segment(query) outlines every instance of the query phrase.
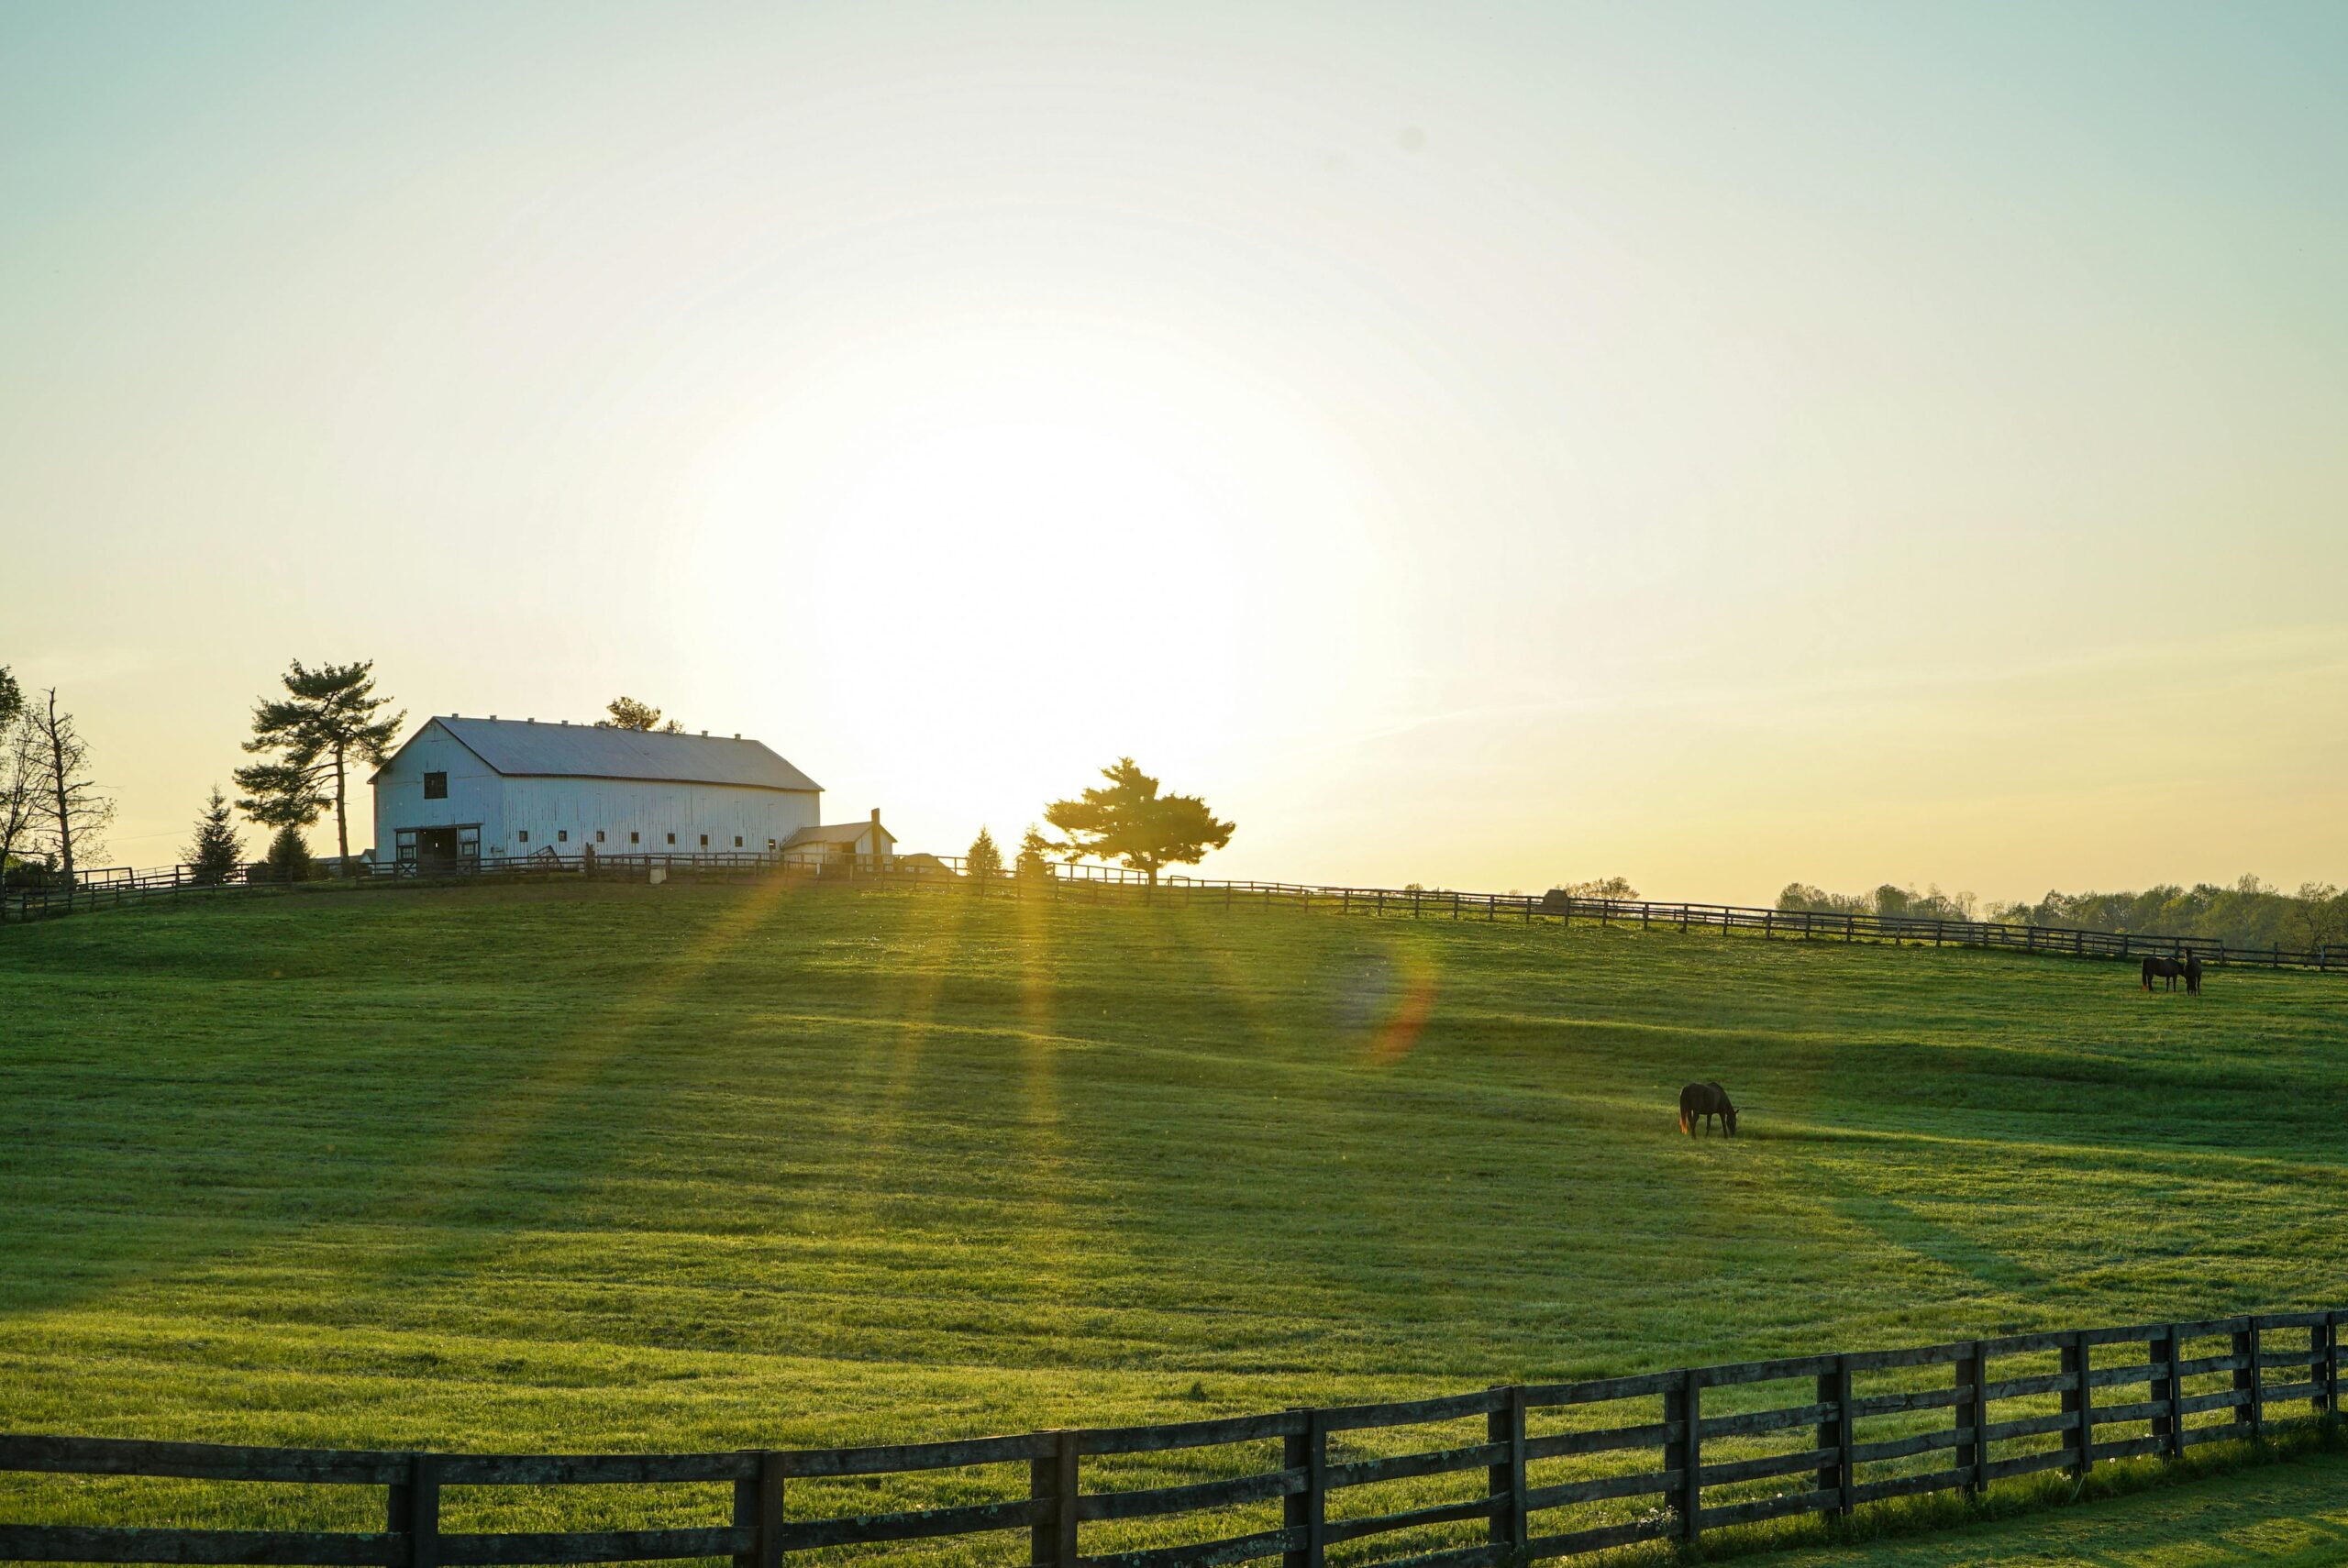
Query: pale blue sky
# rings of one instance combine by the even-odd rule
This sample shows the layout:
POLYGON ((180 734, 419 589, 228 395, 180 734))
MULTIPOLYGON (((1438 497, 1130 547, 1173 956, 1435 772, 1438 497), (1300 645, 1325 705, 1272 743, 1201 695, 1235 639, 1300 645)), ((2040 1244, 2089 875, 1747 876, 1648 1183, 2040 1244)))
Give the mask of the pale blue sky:
POLYGON ((0 661, 67 689, 124 800, 116 858, 166 861, 205 787, 229 770, 244 709, 286 661, 369 656, 411 709, 583 718, 625 690, 717 731, 760 734, 832 788, 837 815, 880 805, 912 842, 957 850, 982 819, 1004 834, 1125 750, 1239 818, 1228 873, 1512 887, 1618 871, 1656 894, 1759 898, 1785 881, 1937 880, 1998 895, 2168 878, 2348 877, 2340 801, 2348 586, 2348 6, 28 6, 0 8, 0 661))

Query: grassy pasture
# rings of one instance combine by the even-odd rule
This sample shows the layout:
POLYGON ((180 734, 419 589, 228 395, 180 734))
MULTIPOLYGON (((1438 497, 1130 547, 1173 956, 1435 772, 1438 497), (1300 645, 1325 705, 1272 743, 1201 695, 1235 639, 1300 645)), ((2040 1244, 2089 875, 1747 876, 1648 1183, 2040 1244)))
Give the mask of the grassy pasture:
MULTIPOLYGON (((2348 984, 2302 974, 2215 973, 2204 999, 2143 995, 2131 966, 1972 953, 1250 911, 1059 907, 943 895, 674 888, 392 892, 134 911, 6 932, 0 968, 0 1429, 238 1441, 509 1451, 689 1450, 907 1441, 1060 1425, 1150 1421, 2040 1328, 2322 1304, 2348 1297, 2337 1202, 2348 1143, 2348 984), (1689 1141, 1673 1125, 1678 1084, 1714 1077, 1747 1109, 1743 1138, 1689 1141)), ((327 1489, 0 1480, 0 1516, 72 1522, 364 1525, 373 1502, 327 1489)), ((671 1489, 450 1495, 448 1529, 715 1521, 725 1499, 671 1489)), ((1024 1486, 1006 1467, 925 1484, 839 1483, 795 1495, 809 1508, 988 1500, 1024 1486)), ((1164 1484, 1278 1461, 1269 1449, 1088 1465, 1088 1486, 1164 1484)), ((1374 1513, 1475 1489, 1459 1475, 1363 1489, 1346 1507, 1374 1513)), ((1163 1520, 1086 1528, 1087 1551, 1180 1540, 1163 1520)), ((1426 1428, 1341 1456, 1479 1440, 1426 1428)), ((963 1560, 1024 1561, 1023 1536, 963 1560)), ((1278 1519, 1236 1508, 1233 1531, 1278 1519)))
POLYGON ((2322 1568, 2348 1562, 2348 1457, 2332 1451, 2279 1465, 2142 1494, 2101 1496, 2056 1513, 2027 1512, 1866 1543, 1856 1553, 1844 1543, 1770 1557, 1770 1568, 1843 1568, 1855 1561, 1870 1568, 2322 1568))

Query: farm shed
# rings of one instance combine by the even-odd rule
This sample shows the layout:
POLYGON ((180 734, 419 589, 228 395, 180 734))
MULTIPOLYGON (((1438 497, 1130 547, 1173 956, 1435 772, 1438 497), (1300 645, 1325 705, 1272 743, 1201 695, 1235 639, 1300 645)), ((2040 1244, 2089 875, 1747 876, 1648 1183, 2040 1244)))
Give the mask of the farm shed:
POLYGON ((812 853, 888 853, 884 843, 868 851, 863 845, 886 836, 876 811, 869 821, 820 828, 820 785, 758 740, 448 715, 432 717, 372 775, 377 858, 404 864, 460 863, 552 852, 572 857, 592 847, 600 855, 781 854, 786 845, 805 845, 812 853))
POLYGON ((879 810, 873 810, 868 822, 805 827, 783 842, 782 850, 787 860, 795 865, 853 861, 869 865, 879 858, 893 856, 894 837, 881 825, 879 810))

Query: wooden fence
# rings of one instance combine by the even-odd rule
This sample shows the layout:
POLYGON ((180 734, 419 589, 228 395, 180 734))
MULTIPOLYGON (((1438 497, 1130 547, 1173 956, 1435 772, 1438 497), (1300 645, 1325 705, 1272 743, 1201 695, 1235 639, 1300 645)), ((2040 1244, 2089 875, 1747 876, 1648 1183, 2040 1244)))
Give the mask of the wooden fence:
POLYGON ((1210 1568, 1279 1558, 1283 1568, 1322 1568, 1329 1548, 1392 1537, 1380 1568, 1496 1568, 1799 1515, 1843 1515, 1874 1501, 1932 1492, 1977 1493, 1999 1479, 2143 1456, 2176 1457, 2201 1442, 2261 1438, 2296 1405, 2334 1418, 2342 1311, 2327 1311, 2020 1335, 1911 1349, 1795 1357, 1561 1384, 1499 1386, 1461 1396, 1135 1427, 1071 1430, 900 1446, 693 1454, 522 1456, 255 1448, 47 1436, 0 1436, 0 1470, 77 1476, 154 1476, 382 1488, 382 1529, 353 1531, 178 1529, 0 1523, 0 1558, 61 1562, 436 1565, 607 1562, 732 1557, 739 1568, 777 1568, 792 1553, 1025 1533, 1031 1568, 1210 1568), (732 1485, 731 1517, 687 1528, 513 1533, 449 1532, 440 1524, 443 1488, 711 1485, 732 1485), (993 1500, 878 1513, 827 1512, 803 1500, 840 1477, 923 1476, 1024 1464, 1026 1485, 993 1500), (1200 1484, 1087 1490, 1087 1463, 1180 1450, 1225 1450, 1235 1474, 1200 1484), (1391 1482, 1458 1474, 1465 1495, 1395 1511, 1347 1507, 1349 1494, 1391 1482), (1087 1552, 1087 1528, 1137 1519, 1191 1525, 1196 1540, 1143 1549, 1087 1552), (1345 1450, 1364 1432, 1404 1429, 1403 1451, 1358 1459, 1345 1450), (1227 1515, 1253 1506, 1267 1518, 1233 1534, 1227 1515), (1426 1533, 1441 1526, 1451 1539, 1424 1551, 1426 1533))
MULTIPOLYGON (((1968 946, 2083 957, 2198 956, 2208 965, 2348 972, 2348 947, 2246 947, 2203 937, 2115 933, 1998 922, 1685 902, 1578 899, 1560 894, 1489 894, 1434 889, 1166 878, 1153 887, 1143 875, 1114 867, 1053 864, 1044 875, 998 874, 986 891, 1008 898, 1102 902, 1143 898, 1208 907, 1285 907, 1420 919, 1623 925, 1650 930, 1747 932, 1771 938, 1968 946)), ((663 877, 720 878, 779 876, 828 883, 972 889, 960 856, 836 857, 823 860, 755 852, 560 856, 547 850, 532 856, 435 867, 377 864, 357 878, 305 886, 389 887, 433 882, 572 878, 641 880, 656 870, 663 877)), ((167 898, 284 893, 288 886, 271 882, 202 883, 186 866, 147 870, 111 868, 82 875, 72 889, 22 889, 0 894, 0 925, 167 898)))

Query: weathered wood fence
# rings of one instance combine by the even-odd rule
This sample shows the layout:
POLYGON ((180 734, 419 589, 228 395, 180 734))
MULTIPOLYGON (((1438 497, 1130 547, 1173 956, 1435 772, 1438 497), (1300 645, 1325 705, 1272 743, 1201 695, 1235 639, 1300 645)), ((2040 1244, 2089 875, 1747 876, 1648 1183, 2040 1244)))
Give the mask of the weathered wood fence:
POLYGON ((82 1476, 160 1476, 382 1488, 382 1529, 363 1531, 173 1529, 0 1523, 0 1558, 56 1562, 436 1565, 602 1562, 732 1557, 739 1568, 776 1568, 793 1553, 1025 1532, 1032 1568, 1202 1568, 1280 1559, 1283 1568, 1322 1568, 1329 1548, 1392 1536, 1409 1551, 1376 1558, 1388 1568, 1493 1568, 1799 1515, 1841 1515, 1877 1500, 1939 1491, 1978 1492, 1999 1479, 2263 1436, 2295 1406, 2329 1419, 2336 1409, 2341 1310, 2018 1335, 1911 1349, 1793 1357, 1562 1384, 1501 1386, 1452 1397, 1146 1426, 1062 1430, 901 1446, 680 1455, 515 1456, 254 1448, 45 1436, 0 1436, 0 1470, 82 1476), (731 1484, 731 1518, 689 1528, 521 1533, 449 1532, 440 1525, 444 1488, 731 1484), (1025 1485, 995 1500, 874 1514, 830 1513, 806 1506, 808 1491, 842 1477, 925 1476, 1024 1464, 1025 1485), (1234 1475, 1196 1484, 1088 1491, 1087 1468, 1114 1456, 1225 1448, 1234 1475), (1087 1526, 1197 1515, 1196 1540, 1137 1550, 1087 1552, 1087 1526), (1456 1499, 1364 1513, 1346 1506, 1358 1487, 1456 1474, 1469 1489, 1456 1499), (1356 1459, 1342 1445, 1378 1429, 1421 1429, 1401 1452, 1356 1459), (1279 1523, 1230 1532, 1229 1513, 1277 1505, 1279 1523), (1452 1540, 1423 1549, 1433 1527, 1449 1527, 1452 1540))
MULTIPOLYGON (((1557 895, 1500 894, 1169 877, 1152 887, 1142 875, 1112 867, 1055 864, 1040 875, 999 874, 985 889, 997 897, 1102 902, 1148 898, 1189 907, 1282 907, 1421 919, 1621 925, 1651 930, 1744 932, 1773 938, 1983 947, 2015 952, 2121 959, 2196 955, 2210 965, 2348 972, 2348 947, 2246 947, 2203 937, 2116 933, 1999 922, 1687 902, 1578 899, 1557 895)), ((544 850, 537 855, 433 867, 375 865, 343 887, 383 888, 435 882, 577 878, 642 880, 649 875, 709 879, 780 876, 825 884, 972 889, 959 856, 800 858, 754 852, 559 856, 544 850)), ((0 925, 176 897, 222 897, 287 892, 284 883, 197 882, 190 867, 150 869, 112 868, 88 873, 73 888, 21 889, 0 895, 0 925)))

